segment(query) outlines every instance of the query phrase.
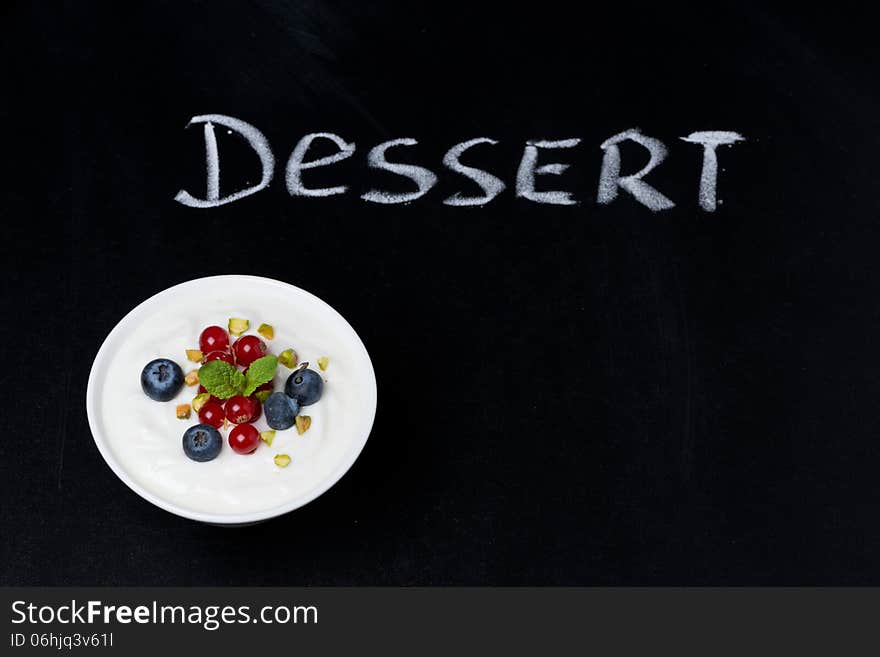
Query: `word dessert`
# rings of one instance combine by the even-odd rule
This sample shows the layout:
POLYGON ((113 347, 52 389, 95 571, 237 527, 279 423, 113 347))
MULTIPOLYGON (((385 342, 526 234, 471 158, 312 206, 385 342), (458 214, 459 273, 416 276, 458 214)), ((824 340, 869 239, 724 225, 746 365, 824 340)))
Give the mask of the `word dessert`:
MULTIPOLYGON (((193 116, 188 125, 203 124, 206 158, 207 181, 205 198, 200 198, 183 189, 176 194, 175 200, 188 207, 209 208, 231 203, 269 187, 275 173, 276 160, 268 141, 263 133, 252 125, 236 118, 219 114, 193 116), (220 195, 220 161, 215 126, 221 126, 240 135, 258 156, 261 168, 260 182, 224 196, 220 195)), ((652 211, 668 210, 676 205, 672 200, 643 179, 666 159, 669 150, 662 141, 633 128, 614 135, 600 144, 603 156, 596 197, 597 204, 611 204, 622 191, 652 211), (620 145, 630 141, 646 150, 650 160, 638 171, 624 176, 620 145)), ((303 180, 303 171, 330 166, 353 156, 357 145, 330 131, 304 135, 295 146, 285 165, 286 190, 294 197, 328 197, 347 193, 349 188, 344 184, 328 187, 308 187, 303 180), (333 145, 335 152, 319 157, 308 158, 312 144, 321 139, 333 145)), ((570 166, 560 162, 539 163, 542 158, 552 157, 541 151, 570 149, 582 142, 578 137, 558 140, 530 140, 526 142, 518 168, 515 183, 515 195, 539 204, 572 205, 578 203, 567 190, 537 190, 536 181, 539 176, 560 175, 570 166)), ((438 182, 437 173, 425 167, 389 160, 389 150, 418 145, 414 138, 398 138, 375 145, 366 153, 368 168, 388 172, 410 180, 416 188, 405 193, 371 188, 360 196, 365 202, 391 205, 412 202, 426 195, 438 182)), ((477 137, 453 145, 441 160, 445 168, 475 183, 481 190, 481 194, 468 196, 457 192, 441 201, 447 206, 484 206, 508 188, 506 183, 488 171, 464 164, 461 159, 467 151, 479 145, 496 145, 497 141, 487 137, 477 137)), ((680 140, 702 147, 703 155, 697 198, 701 209, 713 213, 717 208, 718 146, 730 146, 745 139, 737 132, 712 130, 692 132, 680 140)))

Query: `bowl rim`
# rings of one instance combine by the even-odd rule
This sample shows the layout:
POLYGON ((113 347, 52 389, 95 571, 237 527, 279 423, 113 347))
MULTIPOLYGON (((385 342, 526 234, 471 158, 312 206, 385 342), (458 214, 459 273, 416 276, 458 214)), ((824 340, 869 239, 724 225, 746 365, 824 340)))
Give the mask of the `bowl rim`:
POLYGON ((95 445, 106 463, 121 481, 142 498, 171 513, 189 519, 217 525, 244 525, 270 519, 290 512, 316 499, 339 481, 352 466, 364 448, 373 426, 377 404, 377 389, 374 369, 369 355, 359 335, 338 311, 317 296, 289 283, 265 277, 240 274, 226 274, 192 279, 164 289, 138 304, 122 317, 104 339, 96 354, 90 370, 86 393, 86 409, 89 426, 95 445), (225 280, 250 281, 275 286, 304 296, 326 309, 340 321, 343 328, 347 328, 353 338, 353 347, 362 355, 369 370, 369 390, 363 392, 371 398, 369 417, 364 419, 356 442, 346 453, 328 477, 308 491, 283 504, 259 511, 231 514, 218 514, 192 510, 169 501, 148 490, 131 477, 113 455, 98 420, 98 394, 100 387, 96 379, 98 370, 107 358, 112 342, 143 309, 160 301, 162 297, 182 288, 195 287, 210 282, 220 282, 225 280))

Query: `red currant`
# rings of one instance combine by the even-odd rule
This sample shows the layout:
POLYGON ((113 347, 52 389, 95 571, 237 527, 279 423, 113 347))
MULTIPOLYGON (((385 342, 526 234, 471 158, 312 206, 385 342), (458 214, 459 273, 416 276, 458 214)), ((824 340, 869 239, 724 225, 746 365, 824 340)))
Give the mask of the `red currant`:
POLYGON ((261 413, 261 403, 254 397, 245 397, 241 395, 235 395, 227 400, 225 407, 225 416, 232 422, 236 424, 241 424, 256 421, 261 413))
POLYGON ((221 327, 217 326, 209 326, 202 331, 199 340, 199 348, 204 353, 208 353, 214 351, 226 351, 229 346, 229 339, 227 331, 221 327))
POLYGON ((205 357, 204 361, 205 363, 210 362, 216 360, 221 360, 230 364, 234 366, 235 362, 233 356, 229 352, 225 351, 221 351, 212 351, 205 357))
POLYGON ((248 454, 255 451, 260 441, 260 435, 258 430, 251 424, 241 424, 234 427, 230 432, 228 438, 228 442, 233 451, 240 454, 248 454))
POLYGON ((267 350, 266 344, 261 340, 255 336, 244 336, 237 339, 233 345, 233 349, 237 363, 243 367, 247 367, 256 360, 266 354, 267 350))
POLYGON ((216 428, 222 427, 225 417, 224 410, 222 406, 219 402, 209 401, 199 410, 199 418, 202 423, 208 424, 216 428))

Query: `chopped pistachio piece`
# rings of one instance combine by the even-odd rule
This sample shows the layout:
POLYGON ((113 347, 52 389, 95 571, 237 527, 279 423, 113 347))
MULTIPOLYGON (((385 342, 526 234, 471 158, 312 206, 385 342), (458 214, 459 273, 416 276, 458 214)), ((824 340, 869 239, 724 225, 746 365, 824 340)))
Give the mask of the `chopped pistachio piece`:
POLYGON ((298 354, 292 349, 286 349, 280 353, 278 357, 279 363, 290 369, 296 368, 298 361, 298 354))
POLYGON ((203 353, 199 350, 192 349, 187 349, 186 352, 187 359, 192 362, 198 363, 202 361, 203 357, 203 353))
POLYGON ((202 393, 195 396, 192 401, 192 407, 194 411, 198 413, 205 404, 210 400, 211 396, 209 393, 202 393))
POLYGON ((185 381, 186 385, 191 386, 197 385, 199 383, 199 379, 198 370, 191 370, 185 377, 185 381))
POLYGON ((229 318, 228 327, 229 332, 236 336, 239 336, 249 329, 249 320, 241 318, 229 318))
POLYGON ((317 363, 321 371, 326 371, 329 364, 329 358, 325 356, 317 358, 317 363))
POLYGON ((260 433, 260 437, 267 445, 271 446, 272 443, 275 437, 276 431, 274 430, 269 430, 260 433))
POLYGON ((270 324, 262 323, 257 330, 258 333, 267 339, 270 340, 274 338, 274 328, 270 324))
POLYGON ((300 435, 304 434, 309 428, 311 423, 311 416, 298 416, 295 418, 295 422, 297 433, 300 435))
POLYGON ((262 403, 264 403, 268 397, 272 394, 273 390, 263 390, 255 393, 254 396, 262 403))
POLYGON ((182 404, 176 406, 176 417, 180 419, 188 419, 191 414, 191 408, 189 404, 182 404))
POLYGON ((291 461, 290 455, 285 454, 279 454, 274 457, 274 462, 276 466, 281 467, 287 467, 291 461))

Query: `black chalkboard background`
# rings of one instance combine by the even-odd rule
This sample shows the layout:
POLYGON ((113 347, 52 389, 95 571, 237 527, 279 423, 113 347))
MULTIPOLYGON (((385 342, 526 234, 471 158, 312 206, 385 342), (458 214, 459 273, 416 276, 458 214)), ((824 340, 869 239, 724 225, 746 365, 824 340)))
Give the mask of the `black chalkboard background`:
MULTIPOLYGON (((875 188, 880 129, 876 39, 857 16, 784 15, 734 2, 678 13, 666 8, 589 8, 581 15, 544 1, 524 9, 467 3, 173 2, 3 6, 4 159, 2 218, 4 274, 0 422, 0 584, 878 584, 880 332, 880 198, 875 188), (248 273, 286 280, 324 298, 350 320, 371 352, 379 385, 379 408, 373 434, 355 467, 326 495, 288 516, 243 530, 213 528, 175 517, 137 498, 106 467, 92 442, 83 405, 89 366, 105 334, 135 304, 174 283, 220 273, 248 273), (267 134, 281 168, 302 134, 330 130, 358 144, 354 158, 310 175, 309 184, 350 184, 348 196, 314 200, 288 197, 280 167, 269 189, 225 207, 196 211, 173 202, 178 189, 205 190, 202 129, 185 127, 192 115, 218 112, 249 121, 267 134), (670 157, 648 179, 678 205, 656 215, 624 195, 608 207, 595 202, 603 139, 635 126, 669 145, 670 157), (357 197, 372 186, 398 190, 396 177, 367 169, 364 156, 371 146, 401 136, 420 140, 394 157, 432 168, 442 180, 426 197, 406 206, 372 206, 357 197), (571 170, 538 185, 574 192, 577 207, 542 206, 513 196, 514 176, 526 139, 582 137, 580 146, 544 159, 570 162, 571 170), (446 148, 477 135, 500 140, 469 159, 507 181, 509 190, 483 209, 445 207, 443 197, 478 189, 439 165, 446 148), (719 210, 710 215, 696 205, 702 150, 678 140, 694 130, 738 130, 748 141, 720 151, 719 210)), ((258 165, 247 149, 221 135, 222 194, 253 180, 258 165)), ((623 148, 624 166, 636 171, 645 154, 623 148)))

